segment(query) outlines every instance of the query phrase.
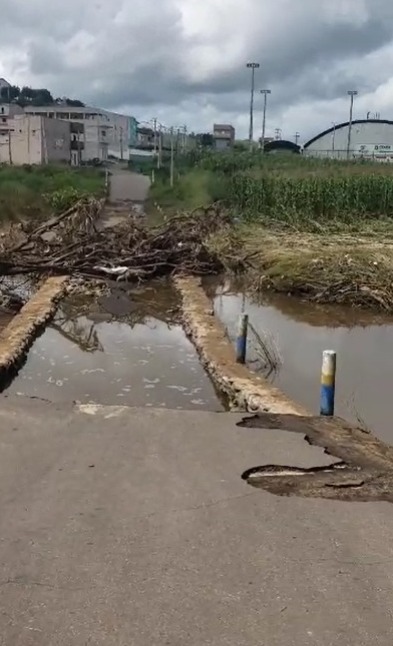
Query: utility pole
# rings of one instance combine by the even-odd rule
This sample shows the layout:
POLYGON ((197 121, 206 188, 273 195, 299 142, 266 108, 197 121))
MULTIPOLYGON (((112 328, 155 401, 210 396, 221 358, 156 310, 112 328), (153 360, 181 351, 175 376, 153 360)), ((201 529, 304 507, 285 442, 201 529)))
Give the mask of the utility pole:
POLYGON ((183 153, 185 154, 187 151, 187 127, 185 124, 183 127, 184 138, 183 136, 183 153))
POLYGON ((335 149, 335 145, 336 127, 336 122, 332 122, 333 129, 332 134, 332 150, 334 153, 335 149))
POLYGON ((265 90, 260 90, 260 93, 264 95, 263 117, 262 127, 262 131, 261 146, 262 153, 264 153, 265 147, 265 139, 266 123, 267 101, 267 97, 270 93, 271 95, 271 90, 267 89, 263 89, 265 90))
POLYGON ((275 138, 276 140, 280 140, 282 136, 282 130, 280 128, 276 128, 275 131, 275 138))
POLYGON ((159 127, 158 136, 158 148, 157 165, 157 169, 161 169, 162 159, 162 126, 160 123, 159 127))
POLYGON ((253 151, 253 125, 254 103, 255 81, 255 69, 258 69, 260 66, 260 64, 255 62, 250 62, 246 64, 247 68, 251 69, 251 91, 250 110, 250 114, 249 137, 249 142, 250 150, 253 151))
POLYGON ((170 144, 171 148, 170 167, 170 185, 173 189, 174 183, 174 129, 175 128, 171 127, 170 132, 170 144))
POLYGON ((155 118, 153 119, 154 137, 154 156, 158 155, 157 154, 157 118, 155 118))
POLYGON ((125 160, 124 159, 124 155, 123 140, 123 127, 120 127, 120 153, 121 161, 125 160))
POLYGON ((351 159, 350 158, 351 138, 352 131, 353 113, 354 97, 358 95, 358 91, 354 90, 350 90, 349 89, 348 94, 350 97, 350 111, 349 122, 348 131, 347 152, 347 160, 351 159))
POLYGON ((294 138, 295 138, 295 142, 297 146, 298 144, 298 142, 300 137, 300 133, 298 132, 296 132, 294 138))

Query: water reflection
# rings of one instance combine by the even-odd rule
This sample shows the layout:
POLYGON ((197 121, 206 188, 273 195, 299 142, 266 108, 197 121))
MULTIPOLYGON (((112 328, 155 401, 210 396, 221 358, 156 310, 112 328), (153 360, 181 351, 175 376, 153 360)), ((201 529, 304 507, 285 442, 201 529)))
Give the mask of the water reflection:
MULTIPOLYGON (((322 350, 331 348, 336 350, 338 354, 337 391, 337 414, 355 423, 360 418, 374 431, 389 442, 393 442, 393 431, 390 418, 390 403, 393 385, 393 318, 342 307, 318 306, 291 298, 270 296, 257 302, 250 297, 233 290, 233 285, 221 283, 216 289, 215 310, 227 327, 230 337, 234 339, 238 314, 244 309, 248 312, 251 322, 259 332, 271 334, 282 360, 282 365, 269 379, 289 396, 308 407, 311 412, 318 413, 319 393, 319 380, 322 350)), ((251 337, 248 356, 251 369, 255 369, 257 357, 255 344, 251 337)))
POLYGON ((177 298, 170 288, 161 286, 147 290, 116 290, 108 297, 96 299, 73 298, 64 302, 53 323, 35 343, 24 367, 9 388, 9 392, 45 398, 54 401, 78 401, 85 403, 115 404, 186 409, 223 410, 213 386, 201 366, 194 348, 177 322, 177 298), (115 314, 120 305, 121 315, 115 314), (126 298, 129 304, 127 313, 126 298))

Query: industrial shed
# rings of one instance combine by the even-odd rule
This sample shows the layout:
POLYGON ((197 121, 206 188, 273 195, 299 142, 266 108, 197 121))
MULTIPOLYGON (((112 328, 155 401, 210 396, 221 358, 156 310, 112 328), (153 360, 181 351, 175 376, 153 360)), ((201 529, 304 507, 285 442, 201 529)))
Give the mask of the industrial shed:
MULTIPOLYGON (((393 121, 376 119, 369 119, 365 120, 354 120, 352 124, 349 154, 350 159, 374 159, 378 161, 393 161, 393 121)), ((346 159, 348 154, 348 144, 349 122, 344 122, 331 127, 308 141, 304 146, 304 155, 326 158, 346 159)))
POLYGON ((299 154, 300 152, 300 147, 296 144, 290 141, 284 140, 273 140, 265 144, 264 149, 264 153, 281 153, 283 152, 299 154))

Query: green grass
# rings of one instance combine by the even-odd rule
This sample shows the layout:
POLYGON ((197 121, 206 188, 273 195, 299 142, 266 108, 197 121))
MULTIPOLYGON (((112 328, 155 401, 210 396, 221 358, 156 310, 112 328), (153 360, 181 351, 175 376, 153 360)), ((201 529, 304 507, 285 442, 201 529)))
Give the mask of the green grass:
POLYGON ((102 196, 104 192, 104 177, 102 171, 95 169, 82 169, 66 168, 58 166, 26 166, 20 167, 0 166, 0 221, 5 221, 30 218, 44 218, 55 212, 59 212, 81 197, 87 195, 102 196))
POLYGON ((184 210, 189 211, 199 207, 207 205, 215 201, 212 195, 213 189, 214 178, 211 172, 200 169, 196 169, 192 171, 178 176, 177 175, 174 187, 171 188, 168 180, 159 178, 151 189, 150 196, 153 201, 159 204, 162 208, 172 210, 184 210))
POLYGON ((266 155, 246 153, 191 155, 178 159, 175 186, 171 189, 167 178, 162 176, 152 190, 152 199, 165 209, 188 210, 197 206, 205 206, 218 200, 235 215, 247 221, 257 222, 270 227, 286 227, 309 231, 334 230, 343 226, 359 228, 367 219, 393 218, 393 168, 387 164, 367 162, 344 162, 306 158, 296 155, 266 155))

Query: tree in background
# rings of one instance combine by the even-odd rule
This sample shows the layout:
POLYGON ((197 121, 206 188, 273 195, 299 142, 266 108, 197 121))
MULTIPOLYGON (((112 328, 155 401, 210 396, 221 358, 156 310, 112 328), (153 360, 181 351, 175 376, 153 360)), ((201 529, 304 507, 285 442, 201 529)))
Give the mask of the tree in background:
POLYGON ((22 107, 31 106, 42 106, 59 104, 76 107, 84 107, 84 103, 78 100, 69 99, 68 97, 54 99, 50 91, 45 88, 38 88, 38 89, 25 86, 21 88, 17 86, 11 86, 9 87, 3 87, 0 92, 0 102, 14 103, 22 107))
POLYGON ((202 148, 213 148, 214 144, 214 139, 212 134, 210 133, 200 133, 196 135, 197 145, 202 148))

